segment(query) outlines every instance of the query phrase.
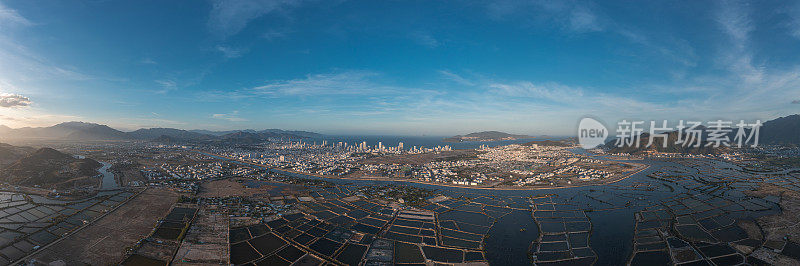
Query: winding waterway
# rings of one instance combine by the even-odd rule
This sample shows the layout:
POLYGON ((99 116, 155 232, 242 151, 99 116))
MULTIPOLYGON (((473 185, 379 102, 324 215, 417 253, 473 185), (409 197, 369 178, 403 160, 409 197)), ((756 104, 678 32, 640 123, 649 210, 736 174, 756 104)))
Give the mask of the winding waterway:
POLYGON ((107 190, 118 189, 119 187, 115 179, 115 175, 111 172, 110 173, 109 169, 112 165, 108 163, 104 162, 100 162, 103 166, 99 169, 97 170, 103 175, 102 180, 101 189, 103 190, 107 190))

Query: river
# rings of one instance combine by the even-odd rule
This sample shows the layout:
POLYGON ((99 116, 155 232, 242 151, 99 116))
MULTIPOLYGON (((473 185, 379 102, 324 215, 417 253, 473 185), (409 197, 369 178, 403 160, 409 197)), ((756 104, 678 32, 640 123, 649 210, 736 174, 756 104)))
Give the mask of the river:
POLYGON ((102 180, 101 189, 104 190, 118 189, 119 187, 115 179, 115 175, 111 172, 108 170, 112 165, 108 163, 104 162, 101 162, 102 166, 98 171, 103 175, 102 180))

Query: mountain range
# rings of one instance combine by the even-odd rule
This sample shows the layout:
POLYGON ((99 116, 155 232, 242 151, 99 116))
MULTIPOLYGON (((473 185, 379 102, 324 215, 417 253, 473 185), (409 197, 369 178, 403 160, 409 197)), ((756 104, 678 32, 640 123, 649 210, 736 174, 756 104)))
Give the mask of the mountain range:
POLYGON ((117 140, 146 140, 166 142, 229 142, 235 142, 240 139, 245 142, 262 141, 271 138, 297 139, 322 136, 318 133, 302 131, 289 131, 277 129, 253 130, 216 131, 200 130, 186 130, 171 128, 146 128, 125 132, 100 124, 81 122, 67 122, 48 127, 28 127, 13 129, 6 126, 0 125, 0 138, 9 139, 30 139, 53 140, 82 141, 117 140))
POLYGON ((760 144, 772 144, 795 145, 795 146, 800 145, 800 113, 788 116, 779 118, 765 122, 759 132, 760 138, 760 144))

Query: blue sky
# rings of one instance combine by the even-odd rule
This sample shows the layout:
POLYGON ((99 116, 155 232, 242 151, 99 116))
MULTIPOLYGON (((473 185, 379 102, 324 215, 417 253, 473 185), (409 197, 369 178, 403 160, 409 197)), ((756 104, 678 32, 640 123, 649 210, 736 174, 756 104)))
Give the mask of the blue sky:
POLYGON ((612 124, 621 119, 765 120, 800 112, 800 2, 782 1, 648 1, 644 2, 616 1, 293 1, 289 0, 225 1, 72 1, 0 0, 0 123, 13 127, 44 126, 75 120, 101 123, 128 130, 143 127, 171 127, 187 129, 211 129, 276 128, 308 130, 331 134, 448 135, 493 129, 524 134, 572 134, 579 119, 588 114, 612 124))

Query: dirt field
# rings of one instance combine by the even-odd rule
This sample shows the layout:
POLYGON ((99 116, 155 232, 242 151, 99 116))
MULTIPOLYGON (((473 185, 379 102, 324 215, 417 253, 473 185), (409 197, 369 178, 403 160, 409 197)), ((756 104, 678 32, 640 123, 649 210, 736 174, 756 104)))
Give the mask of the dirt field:
POLYGON ((213 214, 204 208, 199 213, 181 245, 172 263, 174 265, 227 265, 229 256, 228 253, 228 216, 224 214, 213 214))
POLYGON ((148 189, 116 210, 87 227, 38 253, 34 257, 39 263, 46 264, 60 260, 69 265, 105 265, 118 264, 124 257, 126 249, 132 246, 142 238, 149 234, 159 219, 167 214, 171 205, 177 201, 178 195, 170 191, 158 189, 148 189))
POLYGON ((219 197, 242 196, 256 196, 268 194, 281 194, 283 195, 292 194, 292 185, 287 185, 282 188, 278 188, 277 186, 268 185, 264 184, 259 187, 246 187, 243 183, 235 182, 240 180, 245 181, 253 181, 249 179, 237 178, 231 178, 227 179, 217 180, 203 183, 197 195, 199 197, 219 197), (276 189, 281 191, 276 191, 276 189))
POLYGON ((762 217, 757 220, 765 232, 767 240, 780 240, 786 236, 790 240, 796 242, 800 241, 800 193, 788 190, 778 186, 765 184, 757 191, 751 193, 755 195, 781 195, 780 205, 782 210, 782 214, 762 217))

